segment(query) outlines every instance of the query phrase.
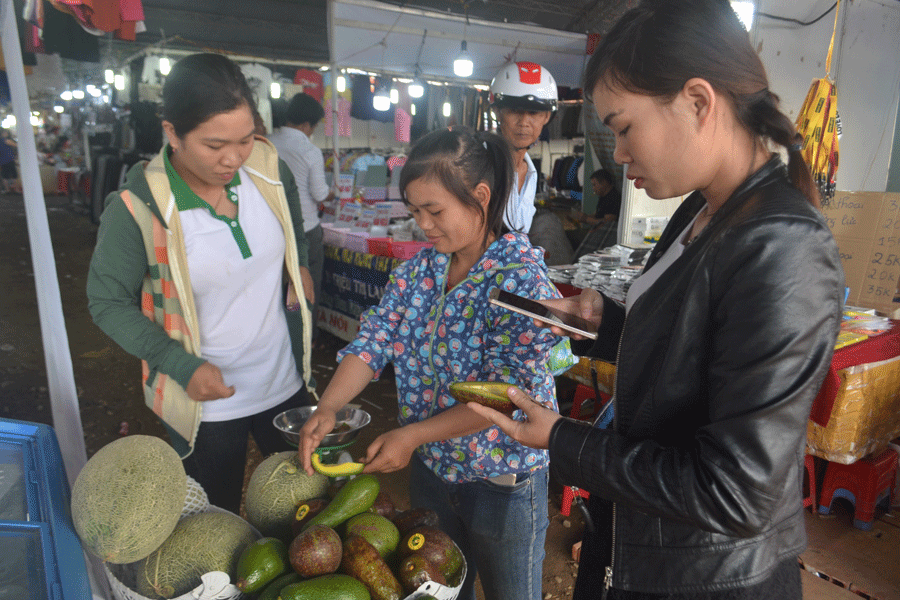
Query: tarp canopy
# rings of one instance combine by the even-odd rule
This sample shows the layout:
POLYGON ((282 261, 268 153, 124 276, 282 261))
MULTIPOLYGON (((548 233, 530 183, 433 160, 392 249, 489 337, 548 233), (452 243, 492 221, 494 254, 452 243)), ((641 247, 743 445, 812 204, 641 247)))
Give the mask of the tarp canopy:
POLYGON ((467 50, 474 62, 474 72, 469 81, 488 83, 500 68, 511 59, 537 62, 552 73, 558 85, 578 87, 583 66, 587 39, 586 34, 565 32, 528 25, 492 22, 410 8, 404 8, 370 0, 341 0, 334 3, 334 63, 339 67, 355 67, 376 71, 413 76, 417 63, 425 77, 453 78, 452 63, 460 52, 463 39, 467 42, 467 50))

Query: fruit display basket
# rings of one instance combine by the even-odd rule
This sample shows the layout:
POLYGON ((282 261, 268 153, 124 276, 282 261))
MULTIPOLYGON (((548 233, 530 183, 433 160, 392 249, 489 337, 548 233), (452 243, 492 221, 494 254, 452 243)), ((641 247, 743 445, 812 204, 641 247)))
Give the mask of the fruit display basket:
MULTIPOLYGON (((227 573, 215 571, 203 575, 201 579, 202 583, 193 590, 175 598, 172 600, 239 600, 246 597, 232 583, 227 573)), ((135 580, 136 563, 126 564, 116 564, 102 563, 113 595, 114 600, 152 600, 135 591, 127 585, 135 580)), ((204 512, 216 512, 229 513, 225 509, 209 504, 207 496, 201 485, 188 475, 187 480, 188 484, 185 502, 181 518, 204 512)), ((250 525, 257 539, 262 537, 260 533, 250 525)))
POLYGON ((431 581, 422 584, 415 592, 403 599, 405 600, 414 600, 426 596, 431 596, 439 600, 456 600, 460 592, 466 577, 467 567, 464 561, 462 571, 458 585, 454 587, 439 584, 431 581))

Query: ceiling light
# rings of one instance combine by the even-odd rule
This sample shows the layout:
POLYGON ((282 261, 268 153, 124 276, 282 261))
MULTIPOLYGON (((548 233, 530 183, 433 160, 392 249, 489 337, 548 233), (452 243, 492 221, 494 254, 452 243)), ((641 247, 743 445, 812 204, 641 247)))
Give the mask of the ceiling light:
POLYGON ((399 101, 399 92, 397 88, 393 86, 390 90, 389 94, 390 102, 393 104, 397 104, 399 101))
POLYGON ((57 113, 61 113, 64 112, 64 107, 60 105, 55 105, 54 107, 54 111, 57 113))
POLYGON ((412 103, 410 106, 410 110, 411 116, 416 116, 416 107, 415 103, 412 103))
POLYGON ((70 101, 73 99, 73 95, 71 91, 67 90, 60 94, 60 98, 65 101, 70 101))
POLYGON ((79 100, 84 98, 85 97, 85 93, 82 89, 77 89, 72 91, 72 97, 79 100))
POLYGON ((463 77, 470 77, 473 73, 474 69, 474 65, 467 50, 467 43, 464 39, 461 44, 461 51, 453 64, 453 69, 456 76, 463 77))
POLYGON ((408 87, 408 93, 410 97, 415 98, 421 98, 424 94, 424 87, 419 80, 414 80, 408 87))
POLYGON ((104 71, 105 81, 108 85, 114 83, 114 79, 115 75, 114 71, 111 69, 107 69, 104 71))
POLYGON ((280 83, 274 80, 270 85, 270 94, 271 98, 276 99, 280 99, 282 92, 282 87, 280 83))
POLYGON ((390 97, 388 92, 382 84, 376 91, 373 97, 373 106, 375 110, 382 111, 387 111, 391 105, 390 97))
POLYGON ((125 88, 125 76, 122 74, 116 74, 114 80, 114 86, 116 90, 123 91, 125 88))
POLYGON ((342 93, 346 91, 346 78, 343 74, 337 77, 336 86, 338 93, 342 93))
POLYGON ((444 117, 450 117, 452 112, 452 108, 450 102, 446 100, 443 104, 443 109, 442 113, 444 117))
POLYGON ((171 64, 170 59, 164 56, 159 59, 159 72, 164 76, 168 75, 171 70, 171 64))

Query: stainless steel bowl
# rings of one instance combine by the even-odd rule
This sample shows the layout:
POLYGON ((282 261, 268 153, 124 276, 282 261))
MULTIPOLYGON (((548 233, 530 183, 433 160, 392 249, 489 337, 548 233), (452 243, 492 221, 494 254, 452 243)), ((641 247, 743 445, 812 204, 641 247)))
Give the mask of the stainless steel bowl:
MULTIPOLYGON (((336 413, 336 427, 344 423, 350 426, 349 430, 329 434, 324 437, 320 445, 322 447, 340 446, 352 442, 357 436, 360 430, 370 422, 371 416, 364 410, 357 408, 345 407, 336 413)), ((286 441, 293 445, 298 445, 300 437, 299 432, 311 414, 315 411, 316 407, 308 406, 288 410, 277 415, 273 420, 274 426, 279 430, 286 441)))

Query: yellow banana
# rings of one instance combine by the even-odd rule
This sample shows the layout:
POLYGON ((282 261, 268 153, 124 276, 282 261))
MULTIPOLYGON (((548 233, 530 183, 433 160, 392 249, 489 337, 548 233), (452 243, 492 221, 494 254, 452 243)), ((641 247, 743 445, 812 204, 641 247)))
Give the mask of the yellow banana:
POLYGON ((321 462, 321 458, 318 453, 314 452, 311 456, 311 463, 314 470, 321 474, 331 477, 342 477, 356 475, 362 472, 364 464, 356 462, 352 462, 337 464, 325 464, 321 462))

